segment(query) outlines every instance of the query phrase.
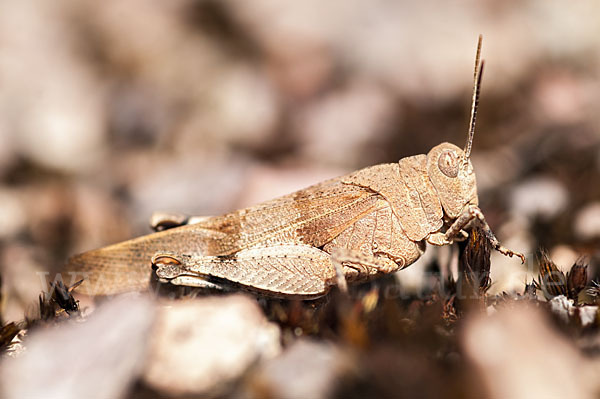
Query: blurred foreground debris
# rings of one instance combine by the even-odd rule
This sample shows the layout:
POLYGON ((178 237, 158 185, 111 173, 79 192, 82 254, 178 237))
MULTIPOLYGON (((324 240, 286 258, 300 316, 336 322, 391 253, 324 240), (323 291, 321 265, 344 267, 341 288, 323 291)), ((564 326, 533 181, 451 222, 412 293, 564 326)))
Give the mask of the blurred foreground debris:
POLYGON ((72 320, 48 328, 31 331, 26 340, 26 352, 17 358, 3 358, 0 362, 0 397, 9 399, 30 397, 77 398, 121 398, 139 374, 144 363, 144 357, 147 339, 154 316, 154 310, 150 300, 141 296, 122 296, 103 303, 85 323, 78 323, 72 320))
POLYGON ((157 320, 151 337, 149 351, 143 375, 144 382, 149 386, 169 396, 198 394, 214 396, 230 393, 236 382, 247 370, 249 366, 263 359, 273 357, 280 352, 279 331, 277 326, 267 321, 254 299, 243 295, 233 295, 218 297, 208 297, 189 300, 174 301, 164 301, 158 309, 157 320))
POLYGON ((596 397, 600 389, 600 382, 597 378, 600 372, 600 359, 596 358, 592 360, 577 351, 577 349, 555 330, 541 311, 522 303, 521 306, 502 309, 496 314, 490 317, 483 314, 473 315, 467 322, 462 342, 467 357, 473 363, 487 390, 486 397, 495 398, 529 399, 534 397, 547 398, 569 397, 586 398, 596 397))
POLYGON ((254 373, 250 375, 245 388, 249 398, 278 398, 285 399, 306 398, 323 399, 331 397, 340 381, 341 377, 352 371, 354 360, 351 355, 332 343, 315 341, 304 338, 296 341, 279 356, 262 363, 254 373))

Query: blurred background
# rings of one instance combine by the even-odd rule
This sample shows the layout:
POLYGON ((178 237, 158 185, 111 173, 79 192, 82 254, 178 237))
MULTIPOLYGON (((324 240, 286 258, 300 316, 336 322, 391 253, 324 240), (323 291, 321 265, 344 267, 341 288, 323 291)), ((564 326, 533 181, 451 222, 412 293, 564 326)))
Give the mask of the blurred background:
MULTIPOLYGON (((40 291, 40 272, 59 270, 68 255, 148 233, 148 219, 155 209, 202 215, 218 214, 264 200, 370 165, 425 152, 442 141, 465 145, 477 34, 484 34, 483 57, 487 60, 473 153, 482 210, 505 246, 531 254, 541 246, 549 250, 559 265, 569 265, 581 254, 597 260, 600 237, 600 6, 593 0, 569 3, 548 0, 433 2, 335 0, 291 2, 271 0, 78 1, 70 0, 4 1, 0 3, 0 261, 5 297, 5 318, 16 319, 40 291)), ((523 269, 516 261, 493 256, 494 290, 499 291, 524 283, 523 269)))
MULTIPOLYGON (((536 270, 535 252, 545 247, 559 267, 567 270, 580 255, 587 257, 589 278, 599 278, 600 251, 600 3, 592 0, 569 2, 549 0, 499 1, 303 0, 174 0, 168 1, 0 0, 0 231, 1 321, 19 320, 33 306, 49 274, 60 270, 69 255, 149 233, 149 219, 153 210, 202 215, 218 214, 263 201, 366 166, 423 153, 445 140, 463 147, 466 139, 477 36, 483 34, 483 57, 486 61, 472 160, 477 174, 481 209, 504 245, 529 256, 526 265, 493 253, 491 294, 522 290, 536 270)), ((527 397, 565 390, 564 396, 581 397, 571 385, 588 375, 561 375, 560 384, 548 385, 550 371, 530 385, 508 369, 494 369, 494 356, 563 365, 553 370, 568 373, 585 361, 534 312, 523 311, 511 319, 478 320, 467 329, 463 350, 496 390, 497 397, 514 397, 505 381, 521 381, 527 397), (526 336, 522 328, 526 325, 543 326, 526 336), (495 346, 512 350, 492 352, 495 346)), ((370 354, 368 368, 419 374, 411 381, 392 378, 408 392, 427 392, 430 375, 454 378, 444 369, 417 362, 429 356, 407 345, 403 356, 389 355, 388 348, 370 354)), ((110 322, 123 338, 109 343, 114 350, 137 350, 117 345, 146 337, 153 307, 145 303, 120 303, 98 316, 94 328, 102 332, 110 322), (140 326, 140 336, 123 334, 118 325, 128 317, 140 326), (120 319, 113 317, 129 308, 120 319)), ((350 363, 336 348, 310 345, 289 354, 281 363, 268 363, 252 381, 254 392, 262 392, 258 381, 283 371, 286 383, 296 377, 296 364, 320 364, 305 370, 330 370, 350 363)), ((423 286, 428 265, 449 252, 429 249, 419 263, 396 275, 404 288, 417 292, 423 286)), ((262 312, 231 302, 246 322, 255 316, 262 326, 262 312)), ((445 346, 444 365, 456 363, 457 353, 445 346)), ((160 384, 163 371, 145 376, 147 385, 160 384)), ((434 328, 417 330, 413 338, 430 337, 434 328)), ((270 326, 267 334, 278 348, 279 337, 270 326)), ((311 376, 307 381, 321 381, 327 373, 311 376)), ((24 366, 21 380, 36 367, 24 366)), ((166 383, 166 392, 180 385, 166 383)), ((211 320, 203 313, 198 313, 200 321, 211 320)), ((120 354, 112 364, 123 364, 120 354)))

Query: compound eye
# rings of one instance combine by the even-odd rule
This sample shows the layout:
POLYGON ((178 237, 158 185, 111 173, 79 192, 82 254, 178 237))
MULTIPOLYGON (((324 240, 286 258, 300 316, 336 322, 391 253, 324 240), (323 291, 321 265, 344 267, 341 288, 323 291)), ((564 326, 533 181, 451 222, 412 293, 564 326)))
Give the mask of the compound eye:
POLYGON ((453 178, 457 177, 459 169, 459 161, 458 156, 456 152, 452 150, 445 150, 440 156, 438 160, 438 166, 441 171, 445 176, 453 178))

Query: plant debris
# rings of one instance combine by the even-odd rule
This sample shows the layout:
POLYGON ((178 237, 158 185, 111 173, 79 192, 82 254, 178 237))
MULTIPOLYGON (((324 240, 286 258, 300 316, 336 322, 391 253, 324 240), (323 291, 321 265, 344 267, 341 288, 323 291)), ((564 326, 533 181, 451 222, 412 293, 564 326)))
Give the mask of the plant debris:
POLYGON ((588 280, 587 272, 588 266, 584 264, 582 258, 573 265, 567 274, 567 297, 577 302, 580 293, 586 288, 588 280))
MULTIPOLYGON (((83 278, 69 287, 65 286, 62 280, 59 280, 50 284, 49 292, 43 292, 39 296, 39 316, 42 321, 48 321, 53 320, 64 311, 67 315, 76 314, 79 312, 79 305, 73 296, 72 291, 84 281, 83 278)), ((36 319, 30 320, 32 323, 36 319)))
POLYGON ((539 279, 533 281, 534 286, 538 289, 542 291, 546 299, 551 299, 554 297, 561 295, 567 296, 568 294, 567 276, 562 271, 558 269, 557 265, 551 260, 546 252, 542 250, 540 253, 538 260, 539 270, 539 279))
POLYGON ((10 322, 0 328, 0 352, 2 352, 8 348, 14 339, 21 330, 15 322, 10 322))

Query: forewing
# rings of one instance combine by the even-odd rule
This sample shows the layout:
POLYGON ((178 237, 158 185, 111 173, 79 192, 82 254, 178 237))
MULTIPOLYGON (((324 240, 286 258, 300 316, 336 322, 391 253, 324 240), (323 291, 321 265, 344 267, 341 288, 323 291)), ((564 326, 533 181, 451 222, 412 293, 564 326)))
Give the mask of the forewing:
POLYGON ((151 280, 151 256, 160 251, 171 251, 177 253, 185 253, 200 254, 205 252, 210 243, 216 241, 225 235, 214 231, 201 229, 190 225, 150 234, 102 248, 89 251, 73 256, 69 259, 63 273, 63 278, 67 282, 85 278, 83 283, 76 292, 92 295, 109 295, 132 291, 141 291, 148 288, 151 280))
POLYGON ((248 248, 276 244, 302 244, 321 247, 341 233, 347 227, 376 208, 379 195, 361 187, 343 184, 336 179, 286 196, 222 216, 210 218, 198 224, 199 228, 226 234, 222 239, 215 240, 204 255, 229 255, 248 248))
POLYGON ((83 277, 87 279, 77 291, 93 295, 107 295, 129 291, 140 291, 148 288, 151 276, 151 258, 155 253, 166 252, 204 256, 227 256, 248 248, 278 244, 303 244, 319 247, 330 241, 348 226, 376 207, 379 196, 363 188, 342 184, 337 180, 331 180, 283 197, 221 216, 209 217, 196 224, 183 226, 152 234, 77 255, 69 259, 65 272, 75 274, 74 279, 83 277))

